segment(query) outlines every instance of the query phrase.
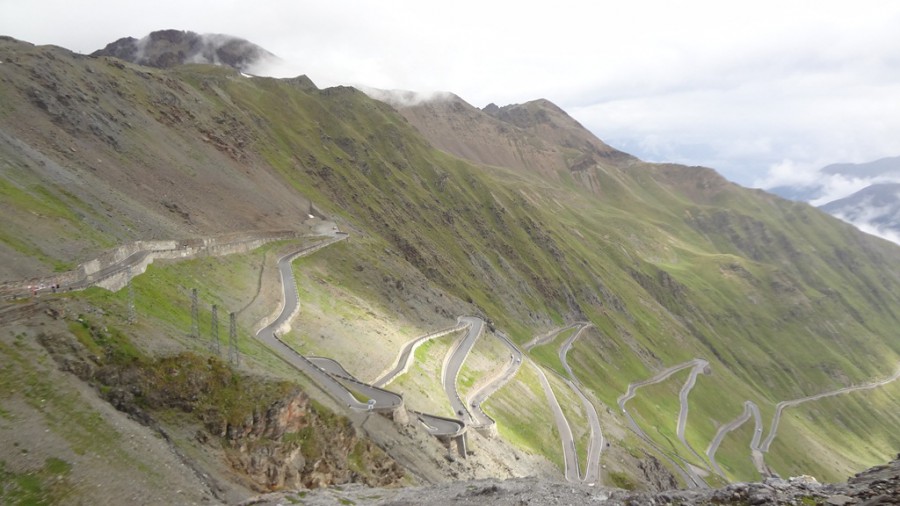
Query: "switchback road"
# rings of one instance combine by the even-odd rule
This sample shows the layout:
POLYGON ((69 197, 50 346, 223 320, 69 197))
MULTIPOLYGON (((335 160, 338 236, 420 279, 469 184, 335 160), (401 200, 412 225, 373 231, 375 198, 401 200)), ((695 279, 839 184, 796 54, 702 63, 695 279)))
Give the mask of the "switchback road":
POLYGON ((537 372, 540 381, 555 421, 562 445, 564 465, 564 475, 567 481, 572 482, 581 482, 577 453, 573 435, 571 428, 541 367, 530 361, 529 362, 537 372))
POLYGON ((483 384, 469 393, 466 400, 471 409, 476 427, 482 427, 492 425, 496 422, 488 416, 482 409, 482 405, 488 397, 498 390, 515 376, 519 369, 522 363, 523 354, 509 338, 501 332, 495 333, 501 341, 507 346, 510 351, 510 358, 506 367, 496 376, 483 384))
POLYGON ((414 359, 414 354, 417 348, 426 342, 445 335, 468 328, 471 323, 460 316, 457 321, 457 325, 446 329, 424 335, 408 342, 404 345, 399 354, 394 367, 386 371, 377 379, 372 384, 379 387, 384 387, 391 383, 394 379, 408 371, 414 359))
POLYGON ((629 384, 626 393, 618 398, 618 405, 632 429, 639 437, 652 446, 678 470, 688 487, 695 487, 708 488, 708 486, 687 461, 682 465, 677 463, 652 440, 638 425, 626 408, 626 403, 635 396, 638 388, 661 382, 678 372, 689 367, 696 367, 702 364, 709 364, 704 360, 698 358, 693 360, 667 368, 648 379, 629 384))
POLYGON ((583 322, 576 324, 580 326, 559 348, 558 355, 561 362, 570 379, 567 383, 580 399, 587 415, 590 428, 590 437, 586 460, 586 464, 582 483, 593 485, 600 482, 600 461, 604 445, 604 440, 598 414, 595 407, 585 394, 582 385, 572 370, 567 360, 568 353, 576 340, 581 337, 582 333, 594 325, 583 322))
POLYGON ((477 423, 460 396, 457 387, 457 378, 463 363, 477 340, 483 332, 484 321, 476 317, 461 317, 460 321, 468 325, 467 333, 459 339, 449 351, 445 359, 442 370, 442 386, 447 396, 454 413, 468 423, 477 423))
POLYGON ((688 395, 695 385, 697 377, 700 373, 706 374, 710 373, 709 364, 706 360, 699 359, 691 370, 688 378, 679 393, 680 407, 679 417, 677 423, 676 434, 681 443, 693 453, 698 458, 699 462, 703 463, 703 459, 687 441, 684 433, 686 426, 689 406, 688 401, 688 395))
MULTIPOLYGON (((299 312, 299 298, 291 264, 298 257, 310 254, 347 237, 345 233, 333 232, 333 237, 314 245, 283 256, 277 261, 283 292, 283 299, 277 315, 273 321, 257 331, 257 338, 272 349, 284 360, 305 374, 318 384, 331 396, 351 409, 362 410, 390 411, 403 408, 402 396, 375 386, 367 384, 356 379, 337 362, 329 358, 317 357, 313 360, 306 358, 277 337, 277 332, 286 333, 290 328, 290 320, 299 312), (353 391, 369 399, 369 402, 362 402, 354 396, 353 391)), ((431 434, 442 436, 459 436, 465 429, 465 425, 460 421, 423 413, 413 412, 431 434)))
POLYGON ((751 451, 758 449, 759 442, 762 430, 761 423, 761 416, 757 405, 751 401, 745 401, 743 412, 735 419, 727 423, 720 426, 717 432, 707 448, 706 454, 715 473, 725 478, 725 474, 715 459, 715 455, 722 441, 727 434, 737 429, 741 426, 753 416, 755 419, 754 433, 750 445, 751 451))
POLYGON ((763 452, 768 452, 771 444, 777 434, 777 430, 783 410, 803 403, 820 399, 852 392, 877 388, 885 385, 897 380, 900 376, 900 368, 895 373, 895 374, 883 380, 857 386, 847 387, 802 398, 786 401, 779 402, 776 407, 769 433, 759 449, 763 452))

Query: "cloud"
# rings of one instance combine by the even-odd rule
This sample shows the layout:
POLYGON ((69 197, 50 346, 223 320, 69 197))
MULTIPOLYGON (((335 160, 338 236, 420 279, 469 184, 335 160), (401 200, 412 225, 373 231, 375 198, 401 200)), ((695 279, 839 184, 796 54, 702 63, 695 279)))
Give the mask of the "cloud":
POLYGON ((367 87, 359 88, 370 97, 377 100, 396 106, 414 106, 426 102, 430 102, 450 100, 454 95, 447 92, 420 92, 404 90, 385 90, 367 87))
POLYGON ((900 245, 900 233, 895 229, 877 224, 876 220, 884 216, 884 214, 890 210, 888 208, 875 208, 857 209, 857 214, 852 217, 841 214, 835 214, 836 217, 854 226, 864 232, 884 239, 900 245))

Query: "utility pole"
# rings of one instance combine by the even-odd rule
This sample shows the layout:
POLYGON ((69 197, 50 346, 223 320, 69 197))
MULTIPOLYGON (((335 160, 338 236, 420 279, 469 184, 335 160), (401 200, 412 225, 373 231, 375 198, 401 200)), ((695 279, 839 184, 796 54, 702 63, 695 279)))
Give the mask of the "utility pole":
POLYGON ((236 367, 240 365, 240 353, 237 346, 237 338, 236 317, 234 311, 229 314, 230 323, 229 344, 229 362, 233 363, 236 367))
POLYGON ((211 328, 211 336, 210 351, 214 353, 215 355, 220 356, 220 349, 218 331, 218 326, 217 305, 212 305, 211 328))
POLYGON ((199 317, 198 296, 196 288, 192 288, 191 297, 191 316, 192 320, 191 325, 191 332, 190 337, 195 339, 199 339, 199 317))

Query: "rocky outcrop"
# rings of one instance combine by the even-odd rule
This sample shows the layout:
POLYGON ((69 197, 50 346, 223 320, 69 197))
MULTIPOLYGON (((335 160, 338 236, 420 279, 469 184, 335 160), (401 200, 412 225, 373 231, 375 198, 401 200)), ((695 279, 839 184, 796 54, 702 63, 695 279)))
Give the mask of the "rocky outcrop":
POLYGON ((384 454, 370 442, 359 438, 354 428, 346 418, 323 414, 314 407, 306 394, 299 391, 275 402, 265 412, 257 413, 238 424, 223 424, 222 434, 226 447, 226 457, 230 465, 250 488, 261 491, 289 488, 315 488, 355 482, 373 486, 387 486, 396 483, 404 474, 398 464, 384 454))
POLYGON ((275 58, 273 54, 246 40, 231 36, 215 34, 198 34, 190 31, 170 30, 159 30, 151 33, 141 39, 130 37, 121 38, 109 44, 103 49, 94 52, 91 56, 110 56, 138 64, 162 68, 167 68, 187 63, 203 63, 229 66, 242 71, 248 70, 254 65, 266 60, 275 58))
MULTIPOLYGON (((97 386, 102 396, 114 407, 161 434, 184 431, 184 420, 192 420, 187 427, 198 426, 195 437, 212 454, 222 455, 232 472, 231 479, 259 493, 289 488, 313 488, 358 482, 370 486, 393 486, 406 475, 400 465, 369 440, 361 436, 350 420, 319 405, 294 384, 263 379, 239 373, 215 357, 206 357, 187 352, 172 356, 150 359, 139 354, 123 353, 123 346, 115 342, 125 337, 117 332, 91 323, 80 317, 75 321, 83 328, 83 341, 92 343, 90 348, 69 333, 43 333, 38 339, 61 368, 97 386), (159 414, 176 410, 188 415, 177 428, 169 418, 159 414)), ((202 468, 201 463, 185 462, 191 468, 202 468)))
POLYGON ((813 505, 820 506, 861 505, 900 505, 900 454, 897 460, 858 474, 846 483, 826 485, 819 484, 815 479, 805 476, 787 479, 771 478, 762 483, 737 483, 715 490, 675 490, 658 493, 637 493, 603 487, 595 487, 530 479, 464 481, 425 487, 397 489, 368 489, 360 487, 345 487, 298 493, 287 492, 254 498, 243 504, 272 505, 292 502, 299 494, 306 505, 379 504, 403 505, 412 504, 449 505, 462 504, 490 504, 494 506, 536 504, 603 504, 611 506, 666 505, 696 506, 719 505, 813 505))

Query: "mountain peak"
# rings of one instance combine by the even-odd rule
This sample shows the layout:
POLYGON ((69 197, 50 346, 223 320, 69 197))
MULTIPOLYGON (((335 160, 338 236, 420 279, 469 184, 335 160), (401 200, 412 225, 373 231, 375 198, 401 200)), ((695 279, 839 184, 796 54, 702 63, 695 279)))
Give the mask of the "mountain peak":
POLYGON ((549 124, 557 120, 573 122, 579 127, 584 128, 578 122, 573 119, 562 109, 547 99, 537 99, 521 104, 512 104, 500 107, 492 103, 485 107, 482 111, 500 120, 513 124, 522 128, 532 127, 539 124, 549 124))
POLYGON ((200 34, 190 31, 167 29, 152 32, 143 38, 123 37, 109 44, 104 48, 94 52, 90 56, 110 56, 138 64, 161 68, 166 68, 189 63, 200 63, 230 66, 241 71, 247 71, 257 64, 276 59, 275 55, 259 46, 241 38, 222 34, 200 34))

